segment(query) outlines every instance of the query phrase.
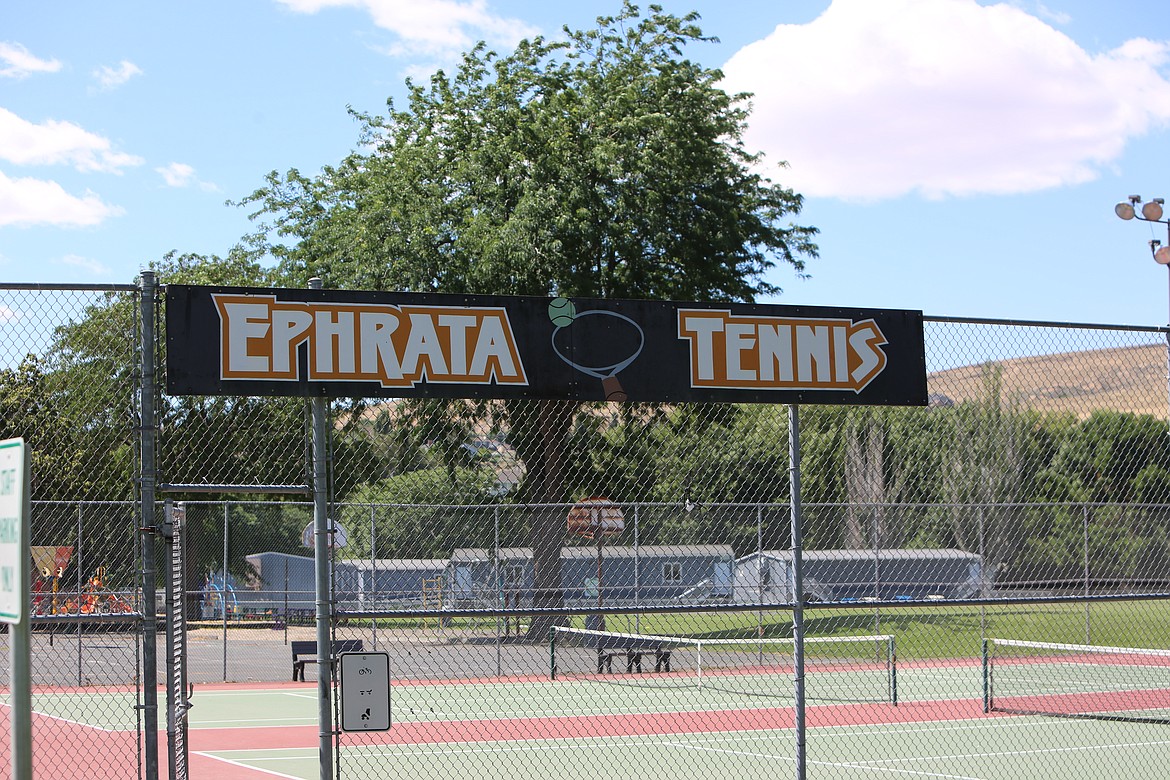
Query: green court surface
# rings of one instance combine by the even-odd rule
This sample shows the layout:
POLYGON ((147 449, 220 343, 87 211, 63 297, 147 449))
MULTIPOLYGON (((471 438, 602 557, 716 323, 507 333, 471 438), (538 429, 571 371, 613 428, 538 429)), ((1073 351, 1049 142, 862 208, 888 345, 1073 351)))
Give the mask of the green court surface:
MULTIPOLYGON (((1170 735, 1164 730, 1135 724, 1109 729, 1105 740, 1100 723, 1036 718, 1012 718, 878 726, 826 727, 809 731, 806 776, 844 780, 883 778, 949 778, 956 780, 1015 777, 1037 780, 1083 780, 1105 778, 1163 778, 1170 763, 1170 735)), ((652 780, 676 780, 680 777, 734 777, 749 780, 784 777, 795 770, 792 731, 747 731, 725 733, 426 745, 366 745, 341 749, 341 777, 389 777, 407 774, 414 780, 449 780, 453 777, 560 777, 568 780, 625 777, 652 780)), ((298 749, 210 751, 204 755, 287 778, 318 778, 316 747, 298 749)))
MULTIPOLYGON (((413 780, 496 777, 629 778, 774 778, 794 771, 794 735, 791 725, 790 676, 712 680, 703 687, 656 687, 653 675, 617 675, 608 681, 527 679, 394 684, 391 697, 394 726, 387 732, 341 735, 337 756, 341 778, 408 776, 413 780), (774 684, 777 695, 759 695, 759 687, 774 684)), ((1098 780, 1103 777, 1162 778, 1170 764, 1170 726, 1032 716, 983 715, 980 708, 981 670, 977 665, 907 664, 898 669, 898 705, 869 698, 886 683, 879 671, 822 672, 809 678, 808 778, 950 778, 954 780, 1013 777, 1098 780), (866 704, 838 703, 851 697, 869 700, 866 704)), ((189 716, 191 752, 205 760, 255 771, 257 777, 319 778, 315 685, 258 687, 196 687, 189 716)), ((126 693, 65 691, 34 694, 34 708, 40 714, 98 729, 134 729, 134 696, 126 693)))
MULTIPOLYGON (((717 710, 750 710, 791 706, 792 679, 784 675, 724 675, 710 678, 704 686, 654 686, 654 675, 618 675, 605 682, 574 679, 416 683, 392 686, 391 712, 395 723, 694 712, 717 710)), ((195 687, 188 719, 190 729, 316 725, 316 685, 289 686, 267 688, 195 687)), ((117 730, 134 729, 132 694, 115 692, 84 693, 65 691, 33 694, 34 710, 43 714, 97 728, 117 730)), ((888 695, 885 672, 865 671, 823 673, 809 678, 806 691, 809 703, 885 701, 888 695)), ((979 688, 979 669, 969 667, 952 669, 932 668, 926 674, 912 670, 902 675, 899 685, 904 694, 918 700, 968 698, 979 688)), ((160 711, 166 707, 160 692, 160 711)), ((165 713, 160 713, 160 723, 165 723, 165 713)))

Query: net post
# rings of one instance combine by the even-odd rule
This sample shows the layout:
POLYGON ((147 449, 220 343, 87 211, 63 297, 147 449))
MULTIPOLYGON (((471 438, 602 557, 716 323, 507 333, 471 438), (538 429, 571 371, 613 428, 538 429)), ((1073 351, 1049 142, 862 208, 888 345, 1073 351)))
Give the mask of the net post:
POLYGON ((983 687, 983 713, 988 714, 991 710, 990 667, 989 662, 989 639, 985 637, 982 640, 982 665, 983 687))
POLYGON ((549 629, 550 661, 550 680, 556 681, 556 626, 552 625, 549 629))
POLYGON ((895 638, 892 634, 887 640, 888 651, 887 652, 887 664, 889 668, 890 694, 891 704, 896 707, 898 703, 897 682, 897 663, 896 642, 895 638))

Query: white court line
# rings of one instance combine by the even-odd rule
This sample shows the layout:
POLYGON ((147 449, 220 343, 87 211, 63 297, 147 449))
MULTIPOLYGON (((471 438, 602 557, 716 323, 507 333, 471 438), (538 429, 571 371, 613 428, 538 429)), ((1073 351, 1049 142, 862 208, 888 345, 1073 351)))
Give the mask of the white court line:
POLYGON ((274 777, 283 778, 287 780, 304 780, 302 777, 296 776, 264 769, 259 767, 225 758, 201 751, 194 754, 197 755, 249 770, 259 771, 274 777))
MULTIPOLYGON (((526 753, 536 751, 571 750, 584 750, 597 751, 597 743, 581 744, 550 744, 534 745, 518 742, 514 745, 483 747, 477 745, 455 748, 446 748, 439 750, 403 750, 395 749, 383 750, 376 746, 368 746, 344 750, 347 756, 354 756, 388 758, 417 758, 421 755, 430 756, 454 756, 466 754, 513 753, 526 753)), ((316 748, 285 749, 285 756, 259 757, 248 760, 260 762, 281 760, 288 757, 288 750, 303 750, 316 752, 316 748)), ((234 749, 216 752, 222 753, 235 752, 253 752, 246 749, 234 749)))
MULTIPOLYGON (((53 715, 36 710, 35 705, 32 711, 34 715, 55 721, 82 727, 106 733, 119 733, 134 730, 135 726, 132 724, 127 724, 121 728, 109 728, 71 719, 53 715)), ((0 702, 0 707, 4 707, 11 708, 10 704, 6 702, 0 702)))
MULTIPOLYGON (((276 722, 287 723, 291 725, 299 725, 303 723, 307 725, 317 724, 317 715, 313 713, 312 717, 307 716, 297 717, 290 716, 284 717, 262 718, 246 717, 211 720, 207 719, 188 720, 188 725, 193 727, 197 730, 208 724, 268 723, 276 722)), ((237 728, 270 728, 266 726, 233 726, 237 728)))
MULTIPOLYGON (((901 776, 947 778, 951 780, 985 780, 977 777, 886 766, 880 764, 956 760, 983 757, 1001 757, 1017 755, 1035 755, 1075 751, 1086 751, 1113 748, 1128 748, 1170 744, 1170 739, 1151 742, 1136 742, 1120 744, 964 754, 954 754, 868 761, 862 760, 839 762, 809 760, 810 765, 859 769, 901 776)), ((486 746, 482 743, 422 751, 415 747, 366 746, 344 750, 347 756, 395 759, 424 756, 447 756, 560 751, 597 750, 598 744, 583 739, 572 742, 557 741, 536 745, 526 742, 486 746)), ((773 752, 738 750, 670 740, 649 740, 637 736, 617 737, 618 740, 648 747, 657 746, 793 762, 792 756, 773 752)), ((281 756, 250 758, 249 762, 260 763, 287 760, 291 751, 286 749, 281 756)), ((744 733, 736 739, 755 740, 775 739, 774 735, 744 733)), ((727 738, 727 734, 694 735, 700 739, 718 740, 727 738)), ((935 729, 908 729, 901 732, 957 730, 953 728, 935 729)), ((238 749, 219 753, 257 752, 253 750, 238 749)), ((313 748, 302 748, 307 757, 311 757, 313 748)), ((1044 726, 1060 724, 1039 723, 1035 724, 1014 724, 1044 726)))
MULTIPOLYGON (((864 769, 892 774, 946 778, 950 780, 986 780, 976 777, 902 769, 896 769, 874 766, 870 766, 868 762, 832 762, 816 760, 808 760, 807 764, 829 767, 864 769)), ((757 758, 766 758, 795 761, 791 756, 779 756, 774 754, 709 747, 684 743, 673 743, 667 742, 661 744, 682 749, 757 758)))
POLYGON ((872 764, 927 761, 954 760, 972 758, 989 758, 1010 756, 1035 755, 1057 753, 1091 751, 1122 748, 1145 747, 1160 745, 1170 745, 1170 740, 1157 740, 1159 741, 1098 745, 1083 745, 1035 749, 973 753, 949 754, 942 756, 929 756, 882 759, 871 761, 862 761, 858 763, 868 766, 872 764))
MULTIPOLYGON (((517 741, 513 743, 503 743, 497 742, 490 747, 485 747, 485 743, 462 743, 456 747, 444 747, 440 749, 418 749, 431 747, 431 744, 386 746, 370 745, 345 749, 346 755, 357 756, 402 758, 417 757, 421 754, 429 756, 454 756, 466 754, 474 755, 492 753, 525 753, 533 751, 583 750, 596 751, 599 745, 594 738, 582 737, 569 742, 559 740, 547 740, 540 744, 533 744, 527 741, 517 741)), ((670 741, 649 741, 643 736, 634 735, 616 737, 623 742, 635 741, 637 746, 674 746, 670 741)), ((259 757, 248 760, 261 761, 276 761, 287 757, 290 752, 300 750, 315 755, 317 747, 283 748, 283 756, 259 757)), ((240 748, 214 751, 218 753, 240 753, 257 752, 257 749, 240 748)), ((780 759, 786 756, 773 756, 780 759)))
POLYGON ((302 693, 295 689, 291 690, 279 688, 268 689, 258 688, 247 688, 227 690, 219 689, 201 689, 197 683, 195 689, 197 696, 206 697, 245 697, 259 695, 284 695, 307 696, 315 696, 315 690, 311 693, 302 693))
MULTIPOLYGON (((867 727, 850 726, 816 726, 812 730, 831 730, 840 735, 855 736, 871 736, 875 734, 926 734, 946 732, 955 732, 991 730, 1006 728, 1017 730, 1024 728, 1066 730, 1070 724, 1069 719, 1045 718, 1041 716, 1022 716, 1001 717, 985 720, 968 719, 950 722, 942 721, 897 727, 893 724, 871 724, 867 727), (944 725, 952 722, 955 725, 944 725)), ((1093 722, 1086 718, 1085 723, 1093 722)), ((1160 741, 1149 744, 1161 744, 1160 741)))

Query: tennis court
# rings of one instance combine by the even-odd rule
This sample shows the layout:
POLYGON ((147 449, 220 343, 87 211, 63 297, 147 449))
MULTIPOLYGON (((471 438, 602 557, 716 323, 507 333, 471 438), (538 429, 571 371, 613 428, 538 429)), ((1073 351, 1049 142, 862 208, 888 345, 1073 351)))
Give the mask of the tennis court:
MULTIPOLYGON (((672 672, 581 674, 550 679, 548 675, 465 681, 396 681, 392 686, 393 727, 385 733, 342 734, 338 754, 342 777, 408 775, 414 778, 553 776, 571 778, 777 777, 792 771, 795 751, 789 671, 764 675, 757 666, 707 667, 707 684, 699 686, 681 653, 672 672)), ((897 668, 897 703, 870 696, 890 679, 880 671, 885 660, 839 662, 832 667, 814 662, 808 676, 808 774, 817 778, 1038 778, 1161 777, 1170 762, 1170 733, 1163 725, 982 712, 983 666, 975 661, 904 663, 897 668)), ((195 776, 234 778, 314 778, 319 776, 315 684, 196 686, 189 717, 192 766, 195 776)), ((133 694, 113 689, 38 691, 33 698, 38 716, 108 732, 112 739, 133 728, 133 694)), ((1051 676, 1051 667, 1036 661, 1033 666, 1051 676)))

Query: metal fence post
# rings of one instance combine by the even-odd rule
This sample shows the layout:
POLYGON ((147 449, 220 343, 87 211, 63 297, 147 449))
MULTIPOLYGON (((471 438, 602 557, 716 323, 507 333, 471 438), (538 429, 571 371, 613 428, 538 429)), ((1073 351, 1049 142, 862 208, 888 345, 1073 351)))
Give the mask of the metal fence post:
MULTIPOLYGON (((503 629, 505 633, 509 630, 510 617, 506 612, 509 602, 509 595, 506 591, 500 567, 500 541, 499 512, 498 507, 493 507, 493 574, 496 590, 496 599, 497 609, 503 609, 503 629)), ((501 621, 498 613, 496 618, 495 645, 496 677, 502 677, 501 634, 501 621)), ((519 636, 519 622, 517 618, 517 633, 519 636)))
POLYGON ((1082 506, 1083 539, 1084 593, 1086 600, 1084 606, 1085 616, 1085 644, 1091 644, 1091 626, 1090 603, 1088 599, 1090 592, 1090 549, 1089 520, 1090 512, 1088 504, 1082 506))
MULTIPOLYGON (((371 566, 369 592, 372 595, 378 592, 378 572, 376 552, 376 506, 371 504, 369 521, 370 535, 370 560, 371 566)), ((370 624, 373 649, 378 650, 378 629, 376 619, 371 618, 370 624)))
POLYGON ((229 527, 229 504, 225 502, 223 508, 223 545, 222 576, 220 596, 222 627, 222 680, 227 683, 228 649, 228 563, 229 545, 228 541, 229 527))
POLYGON ((793 656, 794 669, 796 776, 797 780, 805 780, 806 774, 805 682, 804 634, 803 606, 804 602, 802 564, 803 553, 800 482, 799 414, 797 404, 790 404, 788 408, 789 430, 789 468, 791 492, 790 511, 791 515, 792 570, 794 589, 793 624, 794 651, 793 656))
POLYGON ((139 431, 141 466, 139 493, 140 503, 139 532, 142 556, 143 646, 142 691, 143 733, 146 780, 159 780, 157 669, 157 633, 155 553, 156 526, 155 507, 157 474, 156 467, 155 397, 156 393, 155 340, 155 310, 156 280, 153 271, 142 271, 140 278, 141 339, 140 344, 141 375, 140 396, 140 426, 139 431))
MULTIPOLYGON (((82 505, 78 503, 77 512, 77 536, 75 548, 77 579, 76 595, 79 608, 83 601, 84 554, 83 537, 83 514, 82 505)), ((83 638, 82 625, 79 620, 76 628, 77 648, 77 684, 79 688, 83 683, 83 638)))
MULTIPOLYGON (((326 400, 322 395, 311 398, 313 491, 316 640, 318 664, 318 687, 319 773, 321 780, 333 780, 333 732, 330 702, 333 671, 331 642, 330 565, 330 519, 328 515, 327 411, 326 400)), ((310 289, 322 289, 322 282, 318 277, 309 280, 310 289)))

